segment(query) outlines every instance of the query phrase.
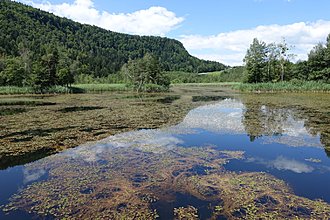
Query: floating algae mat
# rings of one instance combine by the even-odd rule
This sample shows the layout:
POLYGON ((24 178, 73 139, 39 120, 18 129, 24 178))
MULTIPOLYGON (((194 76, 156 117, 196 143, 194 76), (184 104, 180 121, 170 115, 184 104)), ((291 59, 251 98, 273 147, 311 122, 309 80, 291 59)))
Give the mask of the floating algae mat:
POLYGON ((299 108, 290 108, 268 105, 252 106, 242 100, 226 99, 215 103, 199 107, 189 112, 180 124, 164 129, 134 131, 111 136, 99 142, 83 145, 23 166, 17 166, 0 172, 0 219, 32 219, 36 218, 49 219, 288 219, 298 218, 315 219, 330 219, 330 193, 328 186, 330 179, 330 161, 324 150, 327 142, 321 132, 315 132, 316 128, 307 127, 313 125, 310 115, 302 114, 299 108))

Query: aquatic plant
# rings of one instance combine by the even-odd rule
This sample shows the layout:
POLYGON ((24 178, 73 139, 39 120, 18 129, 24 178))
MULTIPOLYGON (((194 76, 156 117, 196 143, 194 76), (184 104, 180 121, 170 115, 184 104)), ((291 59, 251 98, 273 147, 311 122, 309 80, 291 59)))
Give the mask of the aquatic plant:
POLYGON ((43 216, 53 216, 57 218, 69 217, 73 218, 96 217, 108 217, 113 219, 132 218, 137 215, 143 218, 152 218, 157 216, 154 210, 150 209, 150 204, 158 200, 168 200, 170 194, 165 192, 177 191, 175 182, 188 175, 194 174, 197 166, 213 167, 215 172, 221 169, 222 164, 232 158, 241 158, 243 152, 221 152, 209 147, 199 148, 183 148, 177 147, 160 154, 156 153, 139 151, 134 146, 123 148, 106 148, 97 158, 89 156, 87 161, 85 152, 89 149, 69 152, 65 154, 55 155, 26 166, 30 173, 42 169, 47 171, 48 180, 33 183, 11 198, 12 202, 3 209, 8 212, 14 209, 22 209, 43 216))
POLYGON ((198 220, 198 213, 197 215, 198 210, 194 207, 193 206, 189 206, 185 208, 185 207, 174 208, 174 212, 175 220, 198 220))
MULTIPOLYGON (((244 151, 218 150, 227 148, 207 145, 184 147, 179 135, 196 133, 204 119, 194 117, 200 111, 205 111, 207 117, 216 112, 223 118, 229 113, 238 118, 237 122, 241 123, 243 103, 228 99, 218 104, 209 105, 196 109, 176 126, 163 129, 151 130, 146 129, 170 123, 176 124, 191 107, 191 95, 183 95, 173 103, 161 103, 156 100, 163 97, 147 96, 142 99, 126 93, 122 94, 115 93, 110 96, 102 94, 94 95, 84 94, 80 95, 48 97, 43 101, 54 101, 56 105, 39 107, 31 106, 28 113, 35 118, 23 122, 32 128, 20 130, 8 122, 22 119, 20 114, 6 116, 4 121, 14 128, 10 131, 2 134, 2 141, 33 137, 41 140, 31 143, 27 138, 23 143, 36 150, 43 149, 42 145, 54 140, 52 144, 57 145, 56 140, 68 138, 62 148, 81 142, 100 132, 105 132, 104 136, 114 133, 139 128, 143 129, 110 136, 98 142, 88 143, 24 166, 24 187, 10 198, 10 203, 1 208, 8 213, 18 210, 29 212, 41 218, 69 219, 156 219, 161 213, 156 207, 156 203, 173 203, 181 195, 188 195, 208 205, 204 207, 193 204, 175 205, 171 213, 178 219, 197 218, 203 209, 210 213, 210 219, 224 218, 235 219, 285 219, 290 218, 329 219, 330 205, 324 201, 307 199, 296 195, 284 181, 265 173, 255 172, 230 172, 225 169, 225 165, 232 160, 244 159, 244 151), (51 128, 35 126, 35 119, 43 123, 51 116, 57 119, 50 120, 52 124, 51 128), (120 97, 131 97, 122 102, 120 97), (127 118, 127 114, 135 116, 127 118)), ((301 104, 305 99, 294 96, 291 100, 289 94, 284 101, 281 97, 258 96, 258 102, 254 105, 249 105, 256 96, 241 97, 246 106, 252 110, 246 116, 252 125, 250 132, 259 132, 258 128, 267 125, 270 131, 281 131, 286 130, 263 123, 258 124, 252 116, 254 111, 264 111, 268 110, 275 114, 261 114, 263 118, 276 122, 290 122, 291 118, 297 121, 309 117, 305 125, 310 127, 306 131, 316 135, 319 130, 326 134, 326 127, 328 107, 323 105, 314 106, 315 102, 301 104), (283 121, 277 120, 276 115, 283 116, 283 121), (289 114, 282 110, 287 108, 290 110, 289 114)), ((207 122, 204 128, 219 131, 213 128, 229 128, 234 131, 244 132, 244 126, 229 126, 221 119, 222 125, 207 122)), ((14 155, 16 151, 11 146, 2 150, 14 155)), ((323 96, 323 101, 329 98, 323 96)))
POLYGON ((214 207, 214 211, 212 219, 216 219, 217 216, 225 216, 230 219, 285 219, 295 217, 299 218, 320 219, 328 219, 330 216, 330 205, 320 200, 312 200, 294 195, 291 190, 285 182, 275 178, 265 173, 243 173, 239 174, 230 172, 226 172, 220 175, 215 173, 208 175, 189 177, 185 179, 183 185, 188 184, 187 189, 193 194, 202 198, 214 200, 221 199, 221 203, 214 207), (204 193, 199 190, 201 186, 204 188, 213 188, 211 189, 219 194, 213 194, 206 198, 204 193))
POLYGON ((174 94, 177 103, 169 103, 166 101, 157 101, 166 99, 169 95, 158 94, 155 96, 147 97, 141 100, 135 93, 117 93, 87 94, 43 95, 30 95, 2 96, 0 103, 1 109, 5 108, 23 108, 27 110, 22 114, 10 114, 2 115, 0 119, 1 128, 0 131, 0 144, 2 147, 0 150, 0 169, 19 164, 19 160, 29 162, 41 157, 40 151, 44 155, 52 154, 91 141, 99 140, 108 136, 131 130, 156 128, 176 124, 186 115, 189 110, 198 104, 191 104, 190 94, 186 94, 185 98, 181 100, 174 94), (133 96, 129 99, 125 99, 126 96, 133 96))

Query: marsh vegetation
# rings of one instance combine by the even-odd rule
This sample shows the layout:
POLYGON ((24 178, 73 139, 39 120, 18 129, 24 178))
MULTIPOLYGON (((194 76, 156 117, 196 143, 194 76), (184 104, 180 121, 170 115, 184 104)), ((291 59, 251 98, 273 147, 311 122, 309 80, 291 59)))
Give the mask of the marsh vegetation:
POLYGON ((36 218, 74 219, 89 218, 110 219, 246 219, 263 218, 280 219, 287 218, 328 219, 330 211, 330 196, 326 185, 330 181, 328 152, 330 143, 329 128, 330 97, 326 94, 253 94, 235 94, 226 87, 212 86, 175 86, 173 92, 162 94, 119 92, 91 94, 12 96, 3 96, 2 99, 8 99, 1 108, 13 109, 13 113, 1 115, 2 160, 0 177, 9 181, 1 181, 0 218, 17 218, 26 219, 36 218), (18 107, 25 110, 15 112, 18 107))

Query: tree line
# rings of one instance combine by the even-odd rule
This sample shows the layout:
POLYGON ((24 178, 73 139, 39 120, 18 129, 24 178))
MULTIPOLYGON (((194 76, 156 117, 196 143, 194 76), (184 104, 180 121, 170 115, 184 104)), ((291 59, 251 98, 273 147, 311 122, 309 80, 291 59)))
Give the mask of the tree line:
POLYGON ((99 78, 117 75, 123 66, 131 60, 142 59, 147 53, 158 59, 160 68, 165 71, 204 72, 223 70, 226 66, 217 62, 201 60, 190 55, 179 41, 172 39, 160 37, 132 35, 117 33, 93 26, 81 24, 68 19, 59 17, 23 4, 7 0, 1 0, 0 6, 0 85, 15 85, 19 86, 34 85, 42 87, 46 85, 64 85, 72 83, 74 78, 83 75, 88 75, 94 78, 99 78))
POLYGON ((244 76, 244 81, 249 83, 272 82, 287 81, 295 79, 297 80, 312 81, 320 81, 328 83, 330 82, 330 35, 329 33, 325 44, 321 43, 318 44, 309 52, 307 61, 299 61, 295 64, 290 61, 296 56, 290 52, 291 47, 286 43, 284 38, 281 43, 272 43, 268 44, 255 38, 249 48, 244 59, 246 70, 244 76))

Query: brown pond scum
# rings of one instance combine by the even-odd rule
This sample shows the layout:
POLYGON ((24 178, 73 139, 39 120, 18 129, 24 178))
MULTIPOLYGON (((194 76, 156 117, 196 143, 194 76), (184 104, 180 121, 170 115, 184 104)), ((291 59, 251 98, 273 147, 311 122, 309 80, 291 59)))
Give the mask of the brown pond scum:
MULTIPOLYGON (((240 159, 244 156, 244 152, 226 151, 218 151, 211 147, 189 148, 174 147, 164 152, 153 153, 132 147, 120 147, 107 150, 98 155, 97 160, 87 159, 84 150, 74 153, 55 155, 30 165, 25 166, 25 173, 40 173, 41 168, 48 173, 47 180, 33 183, 11 198, 11 203, 4 207, 4 211, 11 211, 17 209, 21 209, 40 216, 52 216, 58 219, 68 218, 73 219, 157 219, 157 211, 152 209, 152 203, 161 200, 170 201, 174 199, 175 192, 190 194, 205 201, 220 201, 215 207, 210 207, 211 219, 215 219, 219 216, 225 216, 230 219, 280 219, 298 217, 311 219, 328 219, 330 211, 330 205, 319 200, 315 201, 294 195, 288 185, 270 175, 263 173, 236 173, 226 171, 223 166, 231 159, 240 159), (197 167, 203 167, 204 171, 198 171, 197 167)), ((188 206, 175 208, 172 213, 179 219, 198 219, 198 209, 188 206)))
MULTIPOLYGON (((173 125, 181 121, 189 110, 201 104, 202 103, 192 103, 191 99, 193 95, 199 94, 199 91, 187 93, 179 88, 170 93, 160 94, 140 94, 124 92, 117 92, 94 94, 38 95, 26 95, 16 96, 4 95, 0 96, 0 143, 1 147, 0 152, 0 169, 4 169, 8 167, 29 162, 28 158, 41 158, 39 155, 45 156, 59 152, 65 149, 71 148, 87 142, 99 140, 108 136, 127 131, 139 129, 151 129, 173 125)), ((207 93, 211 89, 205 89, 207 93)))
MULTIPOLYGON (((8 122, 7 129, 2 135, 1 141, 9 143, 15 138, 27 138, 32 136, 33 140, 26 139, 26 143, 32 146, 53 141, 55 150, 59 140, 55 137, 66 137, 78 146, 19 167, 23 179, 21 187, 8 197, 8 201, 0 207, 6 216, 19 211, 31 214, 29 218, 52 219, 186 219, 330 219, 329 196, 325 188, 316 190, 315 194, 304 194, 296 189, 294 178, 303 184, 304 180, 316 181, 329 179, 330 163, 323 150, 328 150, 329 108, 325 103, 330 97, 326 96, 313 100, 305 94, 287 95, 287 97, 266 94, 242 95, 214 92, 216 88, 206 88, 177 86, 171 94, 138 96, 130 94, 113 94, 113 97, 107 97, 103 94, 91 95, 91 94, 48 97, 50 102, 56 102, 56 106, 34 107, 25 112, 8 116, 0 120, 8 122), (54 124, 53 128, 46 127, 44 119, 38 118, 45 126, 32 127, 32 120, 28 114, 39 114, 43 110, 48 117, 55 113, 59 119, 52 118, 54 124), (31 128, 19 130, 12 122, 23 116, 28 117, 31 128), (84 105, 68 105, 68 99, 72 103, 84 101, 84 105), (194 104, 192 96, 204 98, 194 104), (55 120, 70 121, 63 124, 55 120), (105 131, 97 137, 91 135, 105 131), (324 193, 324 197, 320 197, 318 193, 324 193), (212 97, 227 97, 218 99, 212 97), (84 122, 77 122, 85 118, 84 122)), ((14 145, 10 145, 6 152, 19 154, 30 151, 22 148, 21 141, 16 143, 21 150, 16 152, 11 151, 14 145)), ((310 190, 310 185, 299 185, 305 187, 310 190)), ((72 146, 64 144, 63 149, 72 146)), ((35 147, 37 151, 43 147, 35 147)), ((322 188, 315 184, 314 188, 322 188)))

